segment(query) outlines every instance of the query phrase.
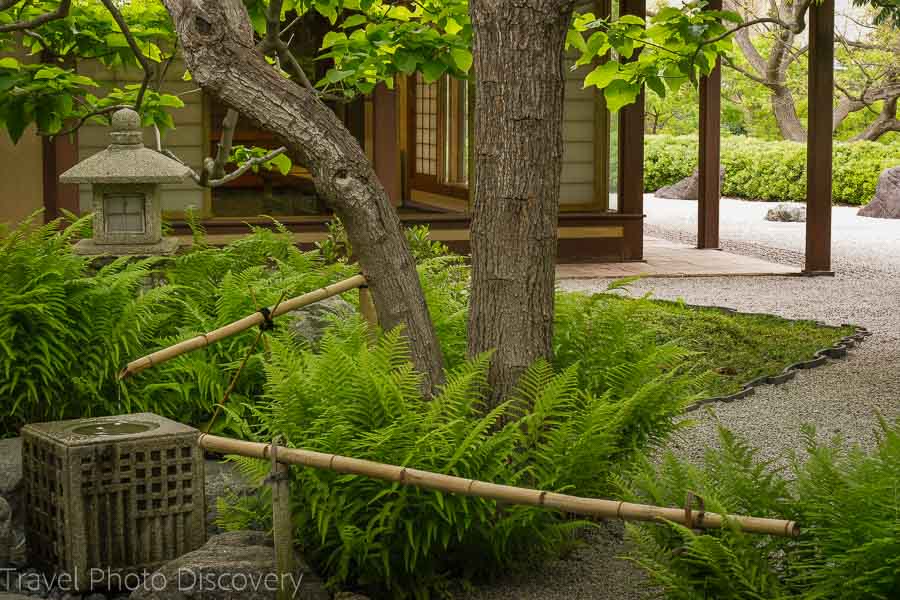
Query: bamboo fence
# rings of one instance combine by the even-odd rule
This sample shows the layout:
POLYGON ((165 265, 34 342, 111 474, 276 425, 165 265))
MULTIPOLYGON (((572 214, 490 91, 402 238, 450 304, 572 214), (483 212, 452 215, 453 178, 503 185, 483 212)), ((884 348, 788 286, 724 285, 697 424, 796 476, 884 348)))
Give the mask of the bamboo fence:
POLYGON ((619 519, 627 521, 671 521, 693 528, 723 528, 729 523, 737 524, 745 532, 784 537, 795 537, 800 534, 798 525, 793 521, 734 515, 729 515, 693 510, 690 495, 684 508, 669 508, 610 500, 586 498, 551 492, 503 485, 336 455, 202 434, 197 441, 200 446, 208 451, 269 460, 275 455, 278 463, 297 465, 357 475, 444 492, 484 498, 512 504, 539 506, 587 516, 619 519))
MULTIPOLYGON (((264 323, 267 318, 260 312, 256 312, 248 316, 210 332, 191 338, 132 361, 119 374, 119 379, 125 379, 142 371, 187 353, 210 345, 264 323)), ((366 290, 361 295, 362 312, 367 321, 376 318, 364 275, 357 275, 347 279, 294 298, 286 300, 269 309, 269 317, 273 318, 353 289, 366 290)))

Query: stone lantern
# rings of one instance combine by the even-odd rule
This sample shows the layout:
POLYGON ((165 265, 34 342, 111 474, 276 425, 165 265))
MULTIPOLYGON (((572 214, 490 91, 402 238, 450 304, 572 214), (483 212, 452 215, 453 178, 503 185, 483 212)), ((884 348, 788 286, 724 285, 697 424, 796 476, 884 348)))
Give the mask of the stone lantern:
POLYGON ((191 171, 188 167, 154 150, 144 147, 139 113, 126 108, 115 112, 112 117, 111 144, 104 150, 78 163, 60 176, 60 183, 90 184, 92 189, 93 239, 81 240, 75 247, 75 253, 86 255, 162 255, 174 253, 178 245, 177 239, 162 237, 161 218, 160 184, 181 183, 189 179, 191 171))

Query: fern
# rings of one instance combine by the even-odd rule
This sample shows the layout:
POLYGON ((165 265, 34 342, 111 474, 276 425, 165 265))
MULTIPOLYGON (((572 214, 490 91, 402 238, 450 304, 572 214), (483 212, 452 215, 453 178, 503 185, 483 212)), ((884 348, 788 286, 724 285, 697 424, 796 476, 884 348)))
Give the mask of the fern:
MULTIPOLYGON (((488 481, 593 496, 608 494, 613 488, 612 476, 620 461, 665 436, 684 402, 695 391, 694 376, 674 370, 663 373, 664 355, 624 374, 600 394, 581 391, 579 364, 559 371, 542 361, 529 368, 511 400, 486 413, 483 401, 490 355, 461 362, 447 373, 447 382, 433 400, 420 395, 421 377, 411 368, 405 339, 398 330, 385 332, 374 346, 368 343, 366 327, 359 319, 335 323, 315 350, 282 332, 272 339, 270 361, 265 364, 265 393, 253 415, 259 427, 246 423, 259 441, 281 436, 291 446, 488 481)), ((293 470, 297 538, 334 583, 351 583, 398 598, 410 596, 426 598, 443 589, 451 576, 475 577, 496 572, 523 560, 556 552, 572 543, 572 530, 588 525, 537 507, 504 506, 482 499, 446 494, 314 469, 293 470)), ((246 502, 236 507, 236 522, 245 523, 246 502)), ((258 475, 264 474, 267 465, 259 463, 258 475)))
POLYGON ((842 599, 897 598, 900 591, 900 430, 900 420, 893 426, 882 423, 882 436, 874 452, 868 453, 837 440, 824 445, 817 442, 813 430, 806 430, 807 460, 793 457, 789 474, 758 458, 758 452, 725 429, 720 429, 721 449, 708 451, 701 468, 692 466, 667 453, 658 468, 644 460, 631 479, 622 478, 619 483, 629 499, 662 504, 680 504, 689 489, 706 498, 708 510, 793 519, 802 524, 801 537, 797 540, 744 534, 737 528, 697 533, 680 526, 634 525, 627 529, 636 549, 632 558, 664 589, 668 598, 747 598, 842 599))

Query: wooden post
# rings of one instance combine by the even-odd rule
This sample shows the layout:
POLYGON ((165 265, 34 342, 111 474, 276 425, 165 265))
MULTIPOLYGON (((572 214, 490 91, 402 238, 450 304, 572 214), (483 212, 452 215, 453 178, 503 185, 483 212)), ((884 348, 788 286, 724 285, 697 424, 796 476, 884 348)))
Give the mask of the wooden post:
POLYGON ((367 324, 369 329, 370 336, 375 339, 377 335, 378 325, 378 320, 377 313, 368 285, 363 285, 358 288, 359 294, 359 300, 360 312, 367 324))
POLYGON ((277 600, 291 600, 293 596, 294 558, 293 535, 293 524, 290 503, 290 497, 289 466, 278 463, 277 452, 277 441, 271 445, 271 464, 270 483, 272 495, 273 517, 273 535, 275 555, 275 568, 278 579, 279 589, 277 595, 277 600))
POLYGON ((809 10, 809 97, 807 151, 807 187, 806 258, 804 273, 809 274, 832 274, 831 257, 832 167, 832 129, 834 42, 834 0, 822 0, 818 3, 812 3, 809 10))
MULTIPOLYGON (((618 192, 619 212, 625 214, 643 214, 644 210, 643 204, 644 116, 645 95, 643 88, 634 103, 622 108, 619 112, 619 135, 618 192)), ((646 18, 646 0, 621 0, 621 14, 646 18)), ((628 260, 641 260, 643 256, 643 236, 638 236, 626 243, 623 259, 628 260)), ((629 60, 637 60, 638 52, 629 60)))
MULTIPOLYGON (((697 247, 701 249, 719 248, 720 166, 721 90, 721 62, 718 58, 715 67, 709 75, 701 79, 699 94, 699 146, 698 169, 699 174, 698 195, 698 222, 697 247)), ((722 10, 722 0, 708 0, 708 10, 722 10)))

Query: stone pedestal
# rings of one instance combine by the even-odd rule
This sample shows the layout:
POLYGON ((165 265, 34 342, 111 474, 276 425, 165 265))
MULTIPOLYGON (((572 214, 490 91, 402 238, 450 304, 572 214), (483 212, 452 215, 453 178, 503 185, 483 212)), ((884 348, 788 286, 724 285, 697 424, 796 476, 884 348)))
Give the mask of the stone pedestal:
POLYGON ((98 244, 94 239, 84 239, 76 243, 73 249, 75 254, 91 256, 98 255, 127 256, 140 256, 144 257, 157 256, 167 256, 174 255, 180 246, 177 238, 163 238, 158 242, 150 244, 98 244))

